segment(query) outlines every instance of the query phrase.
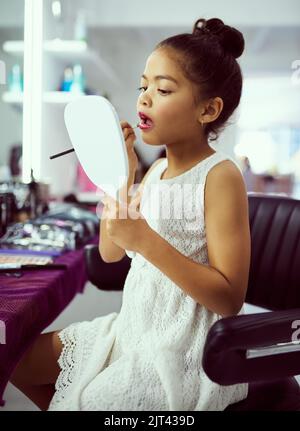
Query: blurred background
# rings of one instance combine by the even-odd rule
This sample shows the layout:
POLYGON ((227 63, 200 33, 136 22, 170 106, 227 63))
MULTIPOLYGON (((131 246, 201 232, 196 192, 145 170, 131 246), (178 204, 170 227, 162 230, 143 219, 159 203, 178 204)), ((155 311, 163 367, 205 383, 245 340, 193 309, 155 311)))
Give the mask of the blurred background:
MULTIPOLYGON (((74 153, 51 162, 48 155, 71 148, 63 120, 63 110, 67 102, 82 93, 102 95, 108 98, 116 108, 120 118, 136 124, 138 119, 136 113, 137 88, 147 58, 157 42, 176 33, 191 32, 193 24, 198 17, 206 18, 219 17, 226 23, 239 29, 245 36, 245 52, 239 60, 244 76, 244 84, 241 104, 231 119, 232 123, 213 146, 229 153, 242 167, 249 192, 281 193, 300 198, 300 3, 296 0, 281 2, 252 0, 251 4, 236 0, 214 0, 207 2, 196 0, 159 2, 155 0, 146 5, 136 0, 125 1, 81 0, 40 1, 43 24, 38 16, 25 17, 24 0, 0 0, 0 57, 2 69, 6 68, 6 80, 0 86, 0 111, 1 125, 0 148, 0 182, 21 179, 28 182, 31 177, 45 186, 51 198, 61 198, 73 193, 84 200, 84 193, 93 193, 95 189, 86 177, 74 153), (32 63, 31 85, 35 93, 24 100, 24 51, 32 63), (28 48, 24 42, 25 21, 27 30, 32 32, 34 43, 28 48)), ((140 160, 137 183, 150 164, 163 153, 164 146, 154 148, 143 143, 138 129, 136 147, 140 160)))

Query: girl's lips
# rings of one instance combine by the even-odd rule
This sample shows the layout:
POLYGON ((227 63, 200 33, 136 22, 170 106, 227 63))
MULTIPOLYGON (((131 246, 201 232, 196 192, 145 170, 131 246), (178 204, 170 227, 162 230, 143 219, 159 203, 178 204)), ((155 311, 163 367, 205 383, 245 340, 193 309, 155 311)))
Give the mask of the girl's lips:
POLYGON ((138 126, 140 129, 144 131, 152 129, 154 126, 154 125, 151 121, 151 124, 147 124, 142 121, 141 121, 138 126))
POLYGON ((141 120, 148 120, 152 122, 154 121, 149 117, 149 116, 144 113, 140 111, 139 113, 138 111, 138 114, 141 120))

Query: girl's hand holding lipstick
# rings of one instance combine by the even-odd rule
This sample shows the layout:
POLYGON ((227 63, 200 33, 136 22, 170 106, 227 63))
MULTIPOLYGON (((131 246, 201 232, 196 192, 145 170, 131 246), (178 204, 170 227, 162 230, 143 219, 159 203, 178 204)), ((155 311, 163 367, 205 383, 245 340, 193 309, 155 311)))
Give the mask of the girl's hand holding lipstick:
POLYGON ((123 202, 128 203, 131 199, 132 193, 133 193, 132 189, 131 189, 135 182, 135 175, 138 168, 139 162, 137 155, 134 149, 134 143, 136 140, 136 136, 134 130, 139 125, 132 127, 128 122, 124 120, 120 122, 126 147, 129 169, 127 182, 120 190, 119 199, 123 202))
POLYGON ((129 123, 125 121, 121 121, 120 124, 122 129, 125 142, 127 151, 129 167, 129 177, 135 175, 139 163, 137 155, 134 149, 134 143, 136 140, 136 136, 134 131, 132 127, 129 123))

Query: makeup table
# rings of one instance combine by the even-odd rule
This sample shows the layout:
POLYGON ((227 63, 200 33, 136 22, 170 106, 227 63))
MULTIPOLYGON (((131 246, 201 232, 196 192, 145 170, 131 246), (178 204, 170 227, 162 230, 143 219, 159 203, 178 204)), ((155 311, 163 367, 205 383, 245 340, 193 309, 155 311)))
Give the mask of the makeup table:
MULTIPOLYGON (((0 273, 0 407, 6 403, 2 398, 5 388, 16 365, 22 356, 39 334, 53 322, 71 301, 77 293, 83 293, 84 288, 87 278, 84 256, 84 247, 77 250, 68 252, 56 258, 54 263, 65 264, 67 269, 26 270, 20 278, 12 277, 0 273)), ((91 240, 86 244, 98 244, 99 236, 91 240)))

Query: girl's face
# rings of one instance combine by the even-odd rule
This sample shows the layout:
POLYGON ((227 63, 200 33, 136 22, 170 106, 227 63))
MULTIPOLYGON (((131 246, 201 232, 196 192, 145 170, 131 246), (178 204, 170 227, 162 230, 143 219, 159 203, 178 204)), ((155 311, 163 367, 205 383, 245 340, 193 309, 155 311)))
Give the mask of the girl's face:
POLYGON ((168 53, 166 49, 158 49, 151 54, 148 58, 145 69, 141 78, 141 93, 137 101, 137 112, 141 112, 149 116, 153 123, 153 127, 147 130, 140 129, 142 134, 142 138, 145 143, 152 145, 171 145, 200 140, 202 135, 202 127, 199 120, 200 114, 200 109, 194 105, 193 92, 195 88, 190 81, 185 78, 180 68, 168 53), (163 79, 164 75, 174 79, 163 79))

